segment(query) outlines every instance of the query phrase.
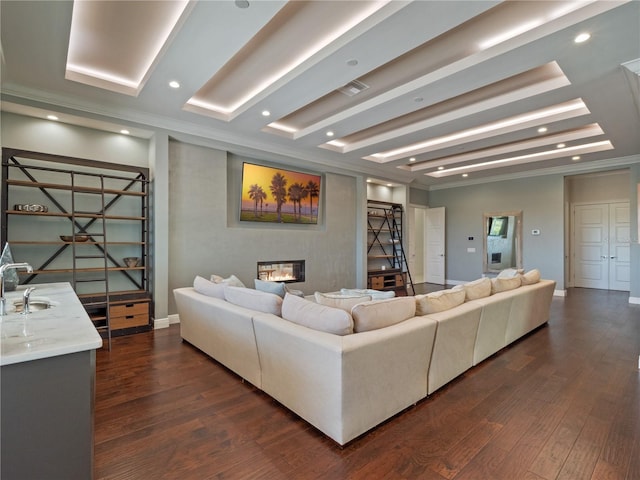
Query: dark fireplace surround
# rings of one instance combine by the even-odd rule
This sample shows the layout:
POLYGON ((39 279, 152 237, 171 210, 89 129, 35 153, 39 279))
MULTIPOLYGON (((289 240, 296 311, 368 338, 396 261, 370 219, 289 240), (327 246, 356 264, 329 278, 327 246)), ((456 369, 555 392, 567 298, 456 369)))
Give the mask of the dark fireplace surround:
POLYGON ((266 281, 289 283, 297 283, 305 281, 305 260, 281 260, 276 261, 265 261, 257 262, 257 278, 261 280, 266 281))

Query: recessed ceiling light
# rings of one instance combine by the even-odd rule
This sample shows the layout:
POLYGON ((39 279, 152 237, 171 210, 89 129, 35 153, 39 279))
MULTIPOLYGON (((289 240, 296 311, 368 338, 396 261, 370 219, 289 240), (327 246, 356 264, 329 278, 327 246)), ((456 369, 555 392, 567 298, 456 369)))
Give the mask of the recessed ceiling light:
POLYGON ((415 162, 416 160, 416 158, 414 157, 412 157, 408 160, 411 162, 415 162))
POLYGON ((583 43, 590 39, 591 35, 589 33, 585 32, 579 34, 574 38, 574 42, 577 43, 583 43))
POLYGON ((394 184, 388 183, 387 182, 387 187, 392 187, 393 185, 394 184))
POLYGON ((413 98, 414 102, 419 103, 423 101, 425 99, 422 97, 418 96, 418 97, 413 98))
POLYGON ((54 121, 56 121, 60 119, 57 116, 53 115, 47 115, 47 119, 54 121))
POLYGON ((271 114, 269 110, 263 110, 262 112, 262 116, 267 117, 269 117, 271 114))
POLYGON ((371 183, 371 179, 367 179, 366 181, 367 183, 371 183))
POLYGON ((129 135, 130 133, 130 131, 126 129, 122 129, 121 131, 120 129, 120 133, 124 135, 129 135))
POLYGON ((466 173, 462 174, 462 178, 463 176, 465 178, 469 176, 467 175, 469 174, 466 173))
POLYGON ((555 146, 560 149, 561 148, 565 148, 566 146, 566 144, 564 143, 560 143, 555 146))
POLYGON ((537 129, 538 133, 544 133, 548 131, 547 127, 541 127, 537 129))
POLYGON ((446 168, 444 166, 440 166, 439 165, 438 170, 443 170, 446 168))
POLYGON ((331 137, 335 136, 334 135, 334 132, 332 131, 327 131, 326 134, 326 136, 331 137))
POLYGON ((243 9, 245 9, 249 7, 250 5, 249 1, 247 0, 235 0, 235 3, 236 7, 243 9))
POLYGON ((174 81, 170 81, 169 84, 170 87, 176 89, 180 88, 180 83, 178 81, 172 80, 174 81))
POLYGON ((581 159, 582 158, 578 155, 574 156, 572 158, 573 161, 577 161, 581 159))
POLYGON ((349 66, 357 66, 358 64, 358 60, 356 59, 351 59, 346 62, 346 64, 349 66))

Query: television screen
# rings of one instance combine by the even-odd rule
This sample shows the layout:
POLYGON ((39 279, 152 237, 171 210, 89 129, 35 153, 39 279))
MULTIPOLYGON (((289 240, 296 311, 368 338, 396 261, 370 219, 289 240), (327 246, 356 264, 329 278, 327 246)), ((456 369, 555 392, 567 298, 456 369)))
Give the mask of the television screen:
POLYGON ((321 187, 321 176, 312 174, 258 165, 244 162, 242 172, 242 189, 240 221, 306 224, 317 224, 321 187))

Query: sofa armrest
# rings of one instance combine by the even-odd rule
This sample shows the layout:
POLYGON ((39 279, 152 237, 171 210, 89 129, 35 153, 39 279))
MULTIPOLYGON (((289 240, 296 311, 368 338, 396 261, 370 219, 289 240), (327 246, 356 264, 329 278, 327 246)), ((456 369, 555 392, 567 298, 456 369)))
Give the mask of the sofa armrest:
POLYGON ((267 393, 339 443, 344 444, 426 396, 427 390, 426 379, 437 322, 424 317, 416 317, 383 329, 344 336, 339 336, 313 330, 267 314, 261 314, 253 317, 262 371, 262 388, 267 393))
POLYGON ((256 312, 229 303, 224 300, 207 296, 199 293, 190 287, 174 289, 174 295, 180 319, 180 329, 181 337, 257 387, 261 388, 261 376, 257 348, 253 328, 252 315, 256 312))

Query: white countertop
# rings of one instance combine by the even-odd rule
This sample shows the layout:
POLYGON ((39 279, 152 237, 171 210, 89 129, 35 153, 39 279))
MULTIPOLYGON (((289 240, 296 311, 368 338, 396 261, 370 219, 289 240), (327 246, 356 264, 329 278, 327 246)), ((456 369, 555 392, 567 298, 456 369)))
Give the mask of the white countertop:
POLYGON ((8 314, 0 317, 0 365, 7 365, 96 349, 102 347, 102 340, 74 291, 69 283, 33 284, 36 288, 31 294, 31 301, 49 300, 53 307, 24 315, 14 312, 14 301, 21 300, 23 293, 27 286, 22 285, 12 292, 6 292, 6 307, 8 314))

